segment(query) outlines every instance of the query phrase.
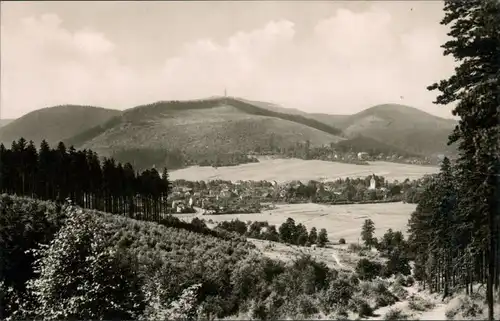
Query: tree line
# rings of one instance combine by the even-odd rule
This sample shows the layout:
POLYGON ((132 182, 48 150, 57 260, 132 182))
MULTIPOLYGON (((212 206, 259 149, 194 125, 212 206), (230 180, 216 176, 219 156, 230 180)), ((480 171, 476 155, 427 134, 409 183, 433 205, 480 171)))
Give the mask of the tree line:
POLYGON ((441 92, 434 103, 445 105, 456 103, 452 115, 460 117, 459 122, 449 139, 449 144, 457 143, 459 158, 453 163, 446 159, 442 163, 440 172, 427 186, 409 223, 410 233, 410 245, 415 256, 415 272, 418 279, 424 282, 433 291, 442 292, 445 298, 456 289, 464 289, 471 294, 476 284, 486 285, 486 294, 488 305, 488 320, 494 320, 494 290, 500 292, 500 196, 499 192, 500 162, 500 111, 498 103, 500 99, 500 60, 500 2, 492 0, 453 1, 447 0, 444 7, 445 14, 441 24, 450 27, 449 35, 451 39, 443 44, 444 54, 452 56, 458 64, 452 76, 427 88, 441 92))
POLYGON ((275 225, 271 225, 266 221, 245 222, 238 220, 225 221, 218 223, 217 227, 229 231, 252 238, 302 246, 310 246, 314 244, 320 247, 324 247, 329 241, 326 229, 322 228, 318 233, 317 229, 314 227, 308 232, 306 227, 300 223, 296 225, 294 220, 292 218, 288 218, 277 230, 275 225))
POLYGON ((154 221, 159 221, 168 208, 166 200, 170 190, 167 168, 163 169, 162 176, 155 168, 137 172, 130 163, 123 164, 111 158, 100 159, 96 153, 90 150, 75 150, 72 146, 68 149, 61 141, 56 148, 52 148, 43 140, 38 151, 32 142, 27 142, 23 137, 17 141, 13 142, 10 150, 0 143, 0 193, 31 197, 43 200, 52 200, 62 203, 68 198, 75 204, 84 208, 96 210, 154 221))

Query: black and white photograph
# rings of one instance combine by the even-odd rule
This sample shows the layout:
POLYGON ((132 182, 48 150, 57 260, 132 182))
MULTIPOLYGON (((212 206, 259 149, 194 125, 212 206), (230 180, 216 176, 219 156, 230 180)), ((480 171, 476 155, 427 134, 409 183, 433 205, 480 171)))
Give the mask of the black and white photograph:
POLYGON ((160 1, 0 1, 0 321, 31 320, 193 320, 500 320, 500 0, 428 0, 160 1))

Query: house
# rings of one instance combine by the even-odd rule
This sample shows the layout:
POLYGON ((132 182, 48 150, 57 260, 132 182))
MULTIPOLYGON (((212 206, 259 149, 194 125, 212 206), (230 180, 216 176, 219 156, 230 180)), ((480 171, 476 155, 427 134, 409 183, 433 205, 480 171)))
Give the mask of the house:
POLYGON ((232 191, 228 189, 225 189, 220 192, 219 196, 223 198, 227 198, 236 197, 237 195, 232 191))
POLYGON ((172 201, 172 209, 175 209, 176 208, 178 204, 182 203, 182 200, 176 200, 172 201))
POLYGON ((364 160, 368 157, 368 153, 364 152, 359 152, 357 155, 358 160, 364 160))
POLYGON ((186 207, 183 201, 177 200, 176 200, 172 202, 172 209, 176 209, 174 210, 178 213, 182 213, 183 211, 186 207))
POLYGON ((186 207, 184 204, 185 203, 181 203, 177 205, 176 212, 178 213, 182 213, 186 207))

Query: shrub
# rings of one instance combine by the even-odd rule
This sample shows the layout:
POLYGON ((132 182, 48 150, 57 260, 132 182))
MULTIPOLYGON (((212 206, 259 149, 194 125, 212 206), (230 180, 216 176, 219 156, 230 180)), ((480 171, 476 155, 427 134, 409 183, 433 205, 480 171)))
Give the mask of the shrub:
POLYGON ((454 305, 450 304, 451 306, 445 313, 446 317, 450 320, 455 318, 455 316, 460 315, 464 319, 472 319, 477 318, 482 316, 483 311, 483 307, 476 302, 471 298, 467 296, 457 298, 458 302, 454 305))
POLYGON ((157 292, 153 297, 149 297, 147 301, 148 305, 141 319, 146 320, 158 320, 181 319, 193 319, 197 316, 196 305, 198 297, 198 292, 202 284, 195 284, 183 290, 182 294, 175 300, 166 304, 162 301, 160 295, 159 297, 157 292))
POLYGON ((410 317, 409 316, 399 309, 391 309, 385 314, 384 319, 385 320, 406 320, 410 317))
POLYGON ((265 305, 263 302, 259 302, 255 303, 254 301, 250 310, 252 319, 265 320, 267 317, 267 310, 265 305))
POLYGON ((339 307, 335 312, 328 316, 328 319, 331 320, 349 320, 349 318, 348 311, 343 307, 339 307))
POLYGON ((38 278, 28 282, 28 287, 35 300, 35 310, 31 312, 35 318, 40 317, 51 319, 133 319, 138 317, 144 309, 144 302, 142 297, 141 282, 131 262, 132 258, 125 253, 111 248, 108 243, 110 236, 105 234, 107 227, 99 223, 94 215, 71 208, 68 212, 68 219, 49 246, 36 252, 38 258, 36 262, 37 270, 40 274, 38 278))
POLYGON ((354 273, 349 277, 349 281, 352 286, 358 286, 360 282, 360 278, 354 273))
POLYGON ((367 259, 363 258, 358 263, 356 267, 356 272, 359 276, 360 279, 365 280, 371 280, 380 275, 380 273, 382 269, 382 265, 376 262, 371 261, 367 259))
POLYGON ((373 288, 373 292, 375 296, 375 301, 376 307, 383 307, 391 305, 397 302, 398 298, 391 293, 384 282, 378 281, 377 281, 374 286, 373 288))
POLYGON ((373 314, 373 310, 369 304, 365 301, 362 301, 358 303, 358 307, 357 310, 359 317, 363 317, 372 316, 373 314))
POLYGON ((400 299, 406 299, 408 296, 408 292, 401 284, 397 283, 395 283, 392 288, 392 292, 400 299))
POLYGON ((340 238, 339 240, 339 244, 346 244, 346 240, 344 238, 340 238))
POLYGON ((298 311, 301 316, 305 318, 310 317, 310 316, 319 312, 315 304, 311 298, 310 296, 302 295, 301 295, 298 300, 298 311))
POLYGON ((436 305, 431 302, 423 298, 419 297, 412 297, 409 301, 409 305, 408 303, 409 308, 415 311, 426 311, 433 308, 436 305))
POLYGON ((414 285, 415 284, 415 280, 410 274, 406 279, 406 286, 410 287, 414 285))
POLYGON ((347 280, 343 279, 336 279, 330 283, 329 287, 322 292, 321 301, 323 306, 327 311, 331 307, 346 307, 352 297, 354 292, 354 288, 347 280))
POLYGON ((354 243, 350 243, 348 247, 348 250, 351 252, 355 253, 359 253, 363 248, 360 244, 354 243))
POLYGON ((406 280, 403 275, 399 274, 398 274, 395 279, 395 283, 400 285, 402 286, 406 286, 406 280))

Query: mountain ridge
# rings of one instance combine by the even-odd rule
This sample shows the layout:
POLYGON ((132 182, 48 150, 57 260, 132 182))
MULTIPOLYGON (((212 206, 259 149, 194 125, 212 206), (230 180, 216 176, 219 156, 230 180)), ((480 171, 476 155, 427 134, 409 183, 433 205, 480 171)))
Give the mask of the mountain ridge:
POLYGON ((80 105, 68 105, 70 104, 43 108, 36 110, 16 119, 4 126, 0 127, 0 142, 7 144, 22 137, 29 141, 31 140, 38 144, 44 139, 51 144, 55 144, 91 127, 106 121, 110 118, 122 112, 117 110, 100 107, 80 105))
POLYGON ((6 126, 7 125, 16 119, 0 119, 0 127, 6 126))
POLYGON ((26 115, 0 129, 0 141, 4 141, 6 137, 17 139, 22 136, 38 142, 43 136, 51 145, 60 141, 78 148, 90 148, 106 156, 112 156, 132 150, 156 151, 175 151, 189 158, 207 154, 219 155, 237 152, 245 153, 270 148, 290 148, 309 141, 312 147, 342 142, 339 146, 353 150, 363 150, 378 146, 385 150, 404 151, 410 154, 427 156, 446 152, 447 137, 457 122, 432 115, 413 107, 395 104, 383 104, 374 106, 352 115, 333 115, 308 113, 293 109, 289 109, 273 103, 230 97, 211 97, 206 99, 179 101, 162 101, 137 106, 121 111, 90 106, 70 105, 57 106, 36 111, 26 115), (91 117, 85 121, 84 113, 91 117), (38 135, 33 140, 34 132, 38 135))
POLYGON ((287 114, 265 109, 235 98, 216 97, 200 100, 176 101, 160 101, 149 104, 137 106, 126 110, 112 119, 109 120, 106 124, 90 128, 86 131, 67 140, 67 143, 77 146, 82 144, 86 141, 90 140, 101 134, 120 123, 126 122, 127 123, 139 124, 150 117, 159 116, 167 117, 169 113, 176 112, 183 112, 195 110, 206 110, 215 108, 226 105, 230 105, 241 112, 248 115, 277 118, 282 120, 289 121, 316 129, 335 136, 340 135, 341 131, 331 126, 315 120, 307 118, 301 115, 287 114))

